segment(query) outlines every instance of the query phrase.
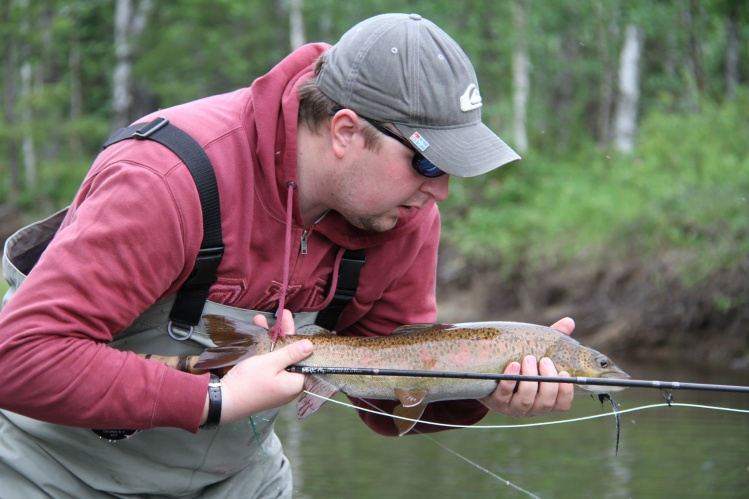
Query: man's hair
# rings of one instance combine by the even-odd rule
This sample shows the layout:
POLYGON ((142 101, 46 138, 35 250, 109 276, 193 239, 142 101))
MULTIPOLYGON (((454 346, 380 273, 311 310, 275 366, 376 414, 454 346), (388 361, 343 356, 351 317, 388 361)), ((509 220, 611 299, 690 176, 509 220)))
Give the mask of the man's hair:
MULTIPOLYGON (((320 132, 323 125, 328 123, 337 110, 342 109, 340 105, 328 97, 320 91, 317 85, 316 78, 311 78, 300 85, 298 91, 300 102, 298 116, 299 126, 304 125, 310 130, 316 133, 320 132)), ((376 149, 380 142, 380 137, 378 132, 371 126, 367 123, 363 128, 362 132, 365 142, 365 147, 376 149)), ((314 74, 317 76, 321 70, 324 63, 324 59, 322 55, 315 62, 314 74)))

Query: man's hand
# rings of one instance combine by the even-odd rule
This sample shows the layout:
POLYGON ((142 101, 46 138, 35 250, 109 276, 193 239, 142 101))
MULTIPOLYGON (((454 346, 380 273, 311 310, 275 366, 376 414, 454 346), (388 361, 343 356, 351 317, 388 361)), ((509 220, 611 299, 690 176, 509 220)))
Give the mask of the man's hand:
MULTIPOLYGON (((574 394, 574 385, 567 383, 540 383, 525 381, 518 382, 510 380, 504 380, 499 382, 495 391, 491 395, 479 400, 491 410, 512 417, 532 416, 554 412, 562 412, 568 410, 571 406, 574 394)), ((506 374, 513 374, 569 377, 569 373, 563 372, 558 373, 550 358, 543 358, 538 363, 536 357, 528 356, 523 359, 522 364, 515 362, 508 365, 504 372, 506 374)), ((576 325, 571 318, 564 318, 550 326, 570 336, 576 325)))
MULTIPOLYGON (((222 403, 221 424, 227 423, 243 419, 259 412, 287 404, 300 394, 303 388, 305 375, 287 372, 286 368, 307 358, 312 353, 313 345, 309 340, 301 340, 277 349, 271 352, 246 359, 235 366, 221 379, 222 393, 222 403)), ((288 335, 294 335, 295 328, 292 315, 288 310, 284 310, 281 319, 282 330, 288 335)), ((268 329, 267 319, 259 314, 252 319, 254 324, 268 329)), ((203 422, 207 416, 207 402, 203 422)))

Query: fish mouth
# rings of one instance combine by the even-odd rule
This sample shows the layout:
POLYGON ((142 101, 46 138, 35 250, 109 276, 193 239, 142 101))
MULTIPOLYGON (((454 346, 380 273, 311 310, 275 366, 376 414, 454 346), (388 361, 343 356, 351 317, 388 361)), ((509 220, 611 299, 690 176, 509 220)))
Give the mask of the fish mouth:
POLYGON ((605 394, 622 391, 625 387, 616 386, 596 385, 575 385, 577 393, 592 395, 599 394, 605 394))
MULTIPOLYGON (((599 394, 617 392, 624 390, 627 387, 604 385, 586 384, 584 385, 576 384, 577 391, 586 394, 599 394)), ((597 377, 602 379, 621 380, 628 380, 632 378, 626 373, 622 371, 610 371, 608 372, 602 373, 597 377)), ((595 377, 587 377, 588 380, 594 379, 595 377)))

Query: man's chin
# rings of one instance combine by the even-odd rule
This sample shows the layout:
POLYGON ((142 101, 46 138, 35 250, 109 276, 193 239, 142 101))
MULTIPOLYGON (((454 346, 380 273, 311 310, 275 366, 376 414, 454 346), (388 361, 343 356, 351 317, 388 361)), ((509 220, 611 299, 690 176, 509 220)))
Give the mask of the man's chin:
POLYGON ((360 217, 354 220, 349 220, 350 223, 359 229, 371 232, 385 232, 392 229, 396 226, 399 219, 400 212, 396 215, 372 217, 360 217))

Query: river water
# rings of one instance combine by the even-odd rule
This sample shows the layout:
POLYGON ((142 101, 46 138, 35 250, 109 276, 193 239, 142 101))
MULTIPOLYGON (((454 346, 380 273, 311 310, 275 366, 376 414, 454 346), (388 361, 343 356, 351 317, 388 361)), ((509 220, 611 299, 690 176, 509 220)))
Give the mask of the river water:
MULTIPOLYGON (((350 408, 329 402, 305 420, 297 420, 294 404, 284 408, 276 426, 294 470, 295 498, 460 498, 469 497, 614 498, 749 498, 749 414, 701 408, 665 405, 666 400, 660 390, 632 388, 612 395, 622 411, 650 405, 661 406, 622 414, 619 449, 616 453, 616 422, 610 406, 588 396, 578 396, 568 413, 525 419, 512 419, 492 414, 478 424, 482 426, 514 425, 508 428, 473 428, 397 438, 380 437, 368 429, 350 408), (546 423, 597 415, 606 415, 596 419, 532 427, 517 426, 529 423, 546 423)), ((641 362, 619 362, 635 379, 742 385, 749 385, 749 372, 686 368, 676 365, 648 365, 641 362)), ((684 391, 673 392, 673 403, 749 410, 749 394, 684 391)), ((334 400, 348 402, 339 393, 334 400)))

